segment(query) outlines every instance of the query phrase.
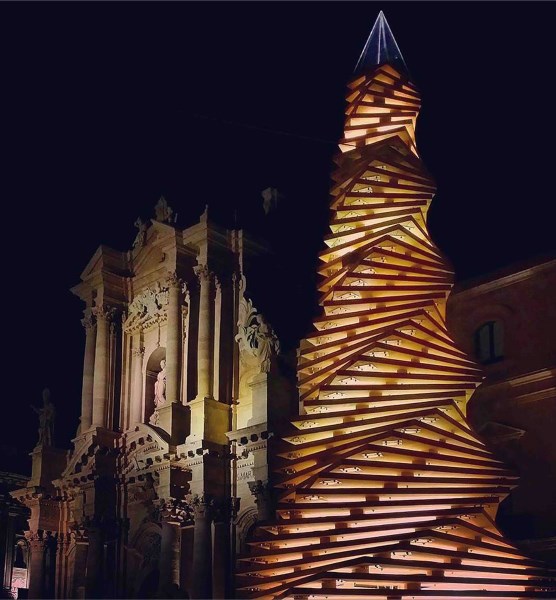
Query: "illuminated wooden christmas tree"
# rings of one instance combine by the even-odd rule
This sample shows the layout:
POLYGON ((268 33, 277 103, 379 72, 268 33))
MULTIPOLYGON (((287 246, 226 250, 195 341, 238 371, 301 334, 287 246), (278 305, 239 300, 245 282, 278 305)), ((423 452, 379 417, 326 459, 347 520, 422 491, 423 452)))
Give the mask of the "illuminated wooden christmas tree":
POLYGON ((237 593, 243 597, 280 597, 316 600, 338 598, 556 598, 556 579, 505 540, 493 521, 498 505, 516 483, 515 478, 487 449, 465 421, 466 402, 482 378, 479 368, 455 346, 445 327, 445 305, 452 283, 452 271, 428 235, 425 217, 436 188, 418 156, 415 141, 415 124, 421 102, 383 14, 379 14, 359 62, 347 96, 346 122, 331 193, 333 215, 321 260, 323 316, 315 321, 316 331, 301 344, 298 374, 303 413, 293 424, 297 432, 284 439, 277 522, 263 525, 252 542, 252 552, 241 561, 237 593))

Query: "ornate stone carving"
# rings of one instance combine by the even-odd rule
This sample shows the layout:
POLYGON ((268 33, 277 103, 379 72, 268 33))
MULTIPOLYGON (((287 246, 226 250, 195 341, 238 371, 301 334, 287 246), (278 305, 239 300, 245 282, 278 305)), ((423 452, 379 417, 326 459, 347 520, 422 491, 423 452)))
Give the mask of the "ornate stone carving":
POLYGON ((102 304, 97 306, 93 307, 92 312, 96 319, 104 319, 110 321, 113 317, 115 313, 115 308, 111 307, 107 305, 102 304))
POLYGON ((191 497, 187 499, 187 503, 189 506, 194 519, 201 518, 212 518, 217 507, 214 499, 209 496, 195 494, 191 497))
POLYGON ((166 309, 168 302, 168 287, 162 287, 158 281, 153 288, 147 288, 135 297, 128 307, 128 311, 129 315, 124 324, 124 328, 127 332, 131 332, 146 328, 152 324, 161 322, 166 319, 166 309))
POLYGON ((172 224, 177 221, 177 214, 175 214, 172 208, 168 204, 165 198, 162 195, 155 206, 155 217, 157 221, 172 224))
POLYGON ((184 281, 180 278, 179 278, 176 272, 172 272, 168 271, 168 276, 166 280, 166 283, 168 287, 177 287, 181 289, 183 286, 184 281))
POLYGON ((255 502, 258 508, 259 520, 265 521, 271 518, 273 501, 272 492, 272 487, 268 481, 257 480, 253 482, 248 482, 249 488, 255 498, 255 502))
POLYGON ((132 355, 136 357, 143 358, 145 352, 145 348, 144 346, 140 346, 137 348, 135 348, 131 350, 132 355))
POLYGON ((95 320, 93 315, 89 312, 82 320, 81 318, 81 323, 83 327, 84 327, 86 331, 93 328, 95 324, 95 320))
POLYGON ((192 505, 184 500, 173 498, 163 498, 158 501, 157 505, 159 516, 160 518, 169 523, 184 526, 193 524, 193 510, 192 505))
MULTIPOLYGON (((280 349, 279 341, 271 326, 266 321, 253 305, 252 301, 242 294, 240 301, 238 319, 238 332, 235 339, 239 346, 241 353, 253 356, 257 361, 260 366, 260 372, 269 373, 271 364, 271 358, 273 354, 278 354, 280 349)), ((240 284, 240 289, 245 289, 245 278, 242 276, 242 284, 240 284)))
POLYGON ((24 532, 25 537, 29 544, 32 553, 35 551, 44 551, 48 546, 52 546, 56 543, 57 539, 57 535, 50 531, 38 530, 36 531, 28 531, 24 532))
POLYGON ((55 416, 55 408, 53 404, 50 400, 50 392, 48 388, 45 388, 42 393, 43 401, 43 408, 38 408, 31 404, 31 409, 39 415, 39 427, 38 431, 39 437, 37 447, 45 447, 53 445, 53 432, 55 416))
POLYGON ((214 275, 208 268, 207 265, 196 265, 193 269, 199 280, 199 284, 207 281, 214 275))
POLYGON ((134 223, 134 226, 139 230, 134 240, 132 245, 133 249, 137 249, 144 246, 146 242, 146 233, 147 227, 146 222, 145 224, 139 216, 134 223))

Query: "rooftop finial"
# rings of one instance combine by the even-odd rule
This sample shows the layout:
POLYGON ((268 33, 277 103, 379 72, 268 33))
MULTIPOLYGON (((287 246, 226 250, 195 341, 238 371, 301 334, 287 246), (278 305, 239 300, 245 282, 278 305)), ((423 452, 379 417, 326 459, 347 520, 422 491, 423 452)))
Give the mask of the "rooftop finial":
POLYGON ((355 68, 355 74, 374 66, 382 64, 387 64, 391 65, 403 73, 408 74, 408 70, 402 55, 384 15, 383 11, 380 11, 355 68))

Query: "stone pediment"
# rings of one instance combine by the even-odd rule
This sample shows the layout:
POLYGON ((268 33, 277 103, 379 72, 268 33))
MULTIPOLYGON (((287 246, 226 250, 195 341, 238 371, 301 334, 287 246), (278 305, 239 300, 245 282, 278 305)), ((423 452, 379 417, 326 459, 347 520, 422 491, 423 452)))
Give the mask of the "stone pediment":
POLYGON ((136 426, 134 430, 126 432, 123 436, 120 442, 122 451, 121 462, 122 473, 127 476, 141 475, 159 470, 167 463, 169 456, 169 441, 162 436, 164 432, 160 432, 155 428, 145 424, 141 424, 136 426))
POLYGON ((66 468, 61 475, 62 480, 69 478, 78 472, 81 473, 82 468, 76 466, 86 464, 89 462, 89 458, 94 454, 96 444, 92 436, 86 436, 77 443, 66 468))
POLYGON ((133 261, 133 272, 136 274, 144 274, 160 268, 166 257, 165 253, 158 243, 159 235, 152 226, 147 232, 147 239, 145 244, 133 252, 132 263, 133 261))
POLYGON ((59 479, 54 482, 55 486, 66 489, 92 479, 103 469, 103 465, 98 463, 98 457, 102 459, 108 457, 114 460, 119 451, 116 445, 117 434, 107 431, 101 431, 97 430, 97 433, 92 432, 88 432, 82 437, 74 439, 75 448, 66 466, 59 479))
POLYGON ((125 254, 104 245, 100 245, 91 258, 82 272, 80 277, 84 281, 94 275, 103 271, 108 271, 118 275, 124 276, 128 275, 128 269, 125 254))

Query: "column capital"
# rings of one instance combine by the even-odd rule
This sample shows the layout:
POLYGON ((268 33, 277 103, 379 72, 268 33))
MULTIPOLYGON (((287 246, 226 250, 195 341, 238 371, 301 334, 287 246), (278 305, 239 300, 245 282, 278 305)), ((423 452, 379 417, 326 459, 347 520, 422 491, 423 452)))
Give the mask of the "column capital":
POLYGON ((107 321, 111 321, 115 314, 116 310, 115 308, 104 304, 96 306, 92 309, 92 313, 97 319, 102 319, 107 321))
POLYGON ((183 280, 179 277, 175 271, 168 271, 166 280, 165 281, 166 285, 170 288, 177 288, 181 290, 184 284, 183 280))
POLYGON ((29 544, 32 549, 40 549, 44 550, 47 546, 57 541, 57 534, 50 531, 39 530, 35 531, 29 531, 24 532, 25 537, 29 544))
POLYGON ((81 319, 81 323, 87 334, 89 330, 91 330, 95 325, 96 321, 92 313, 91 312, 85 316, 81 319))
POLYGON ((210 271, 207 265, 203 265, 199 264, 192 269, 198 278, 201 284, 208 281, 212 278, 214 274, 210 271))
POLYGON ((213 498, 209 496, 195 494, 194 496, 189 498, 187 501, 195 521, 200 518, 205 518, 212 519, 216 508, 216 504, 213 498))
POLYGON ((193 524, 193 511, 191 506, 186 500, 168 497, 170 498, 162 498, 154 502, 156 510, 161 522, 173 525, 185 526, 193 524))
POLYGON ((132 349, 131 352, 133 356, 138 357, 142 359, 144 355, 145 351, 145 347, 141 345, 141 346, 132 349))
POLYGON ((258 521, 266 521, 271 518, 273 510, 273 496, 272 492, 273 488, 269 481, 257 480, 253 482, 248 482, 249 487, 251 492, 255 498, 255 502, 258 510, 258 521))

